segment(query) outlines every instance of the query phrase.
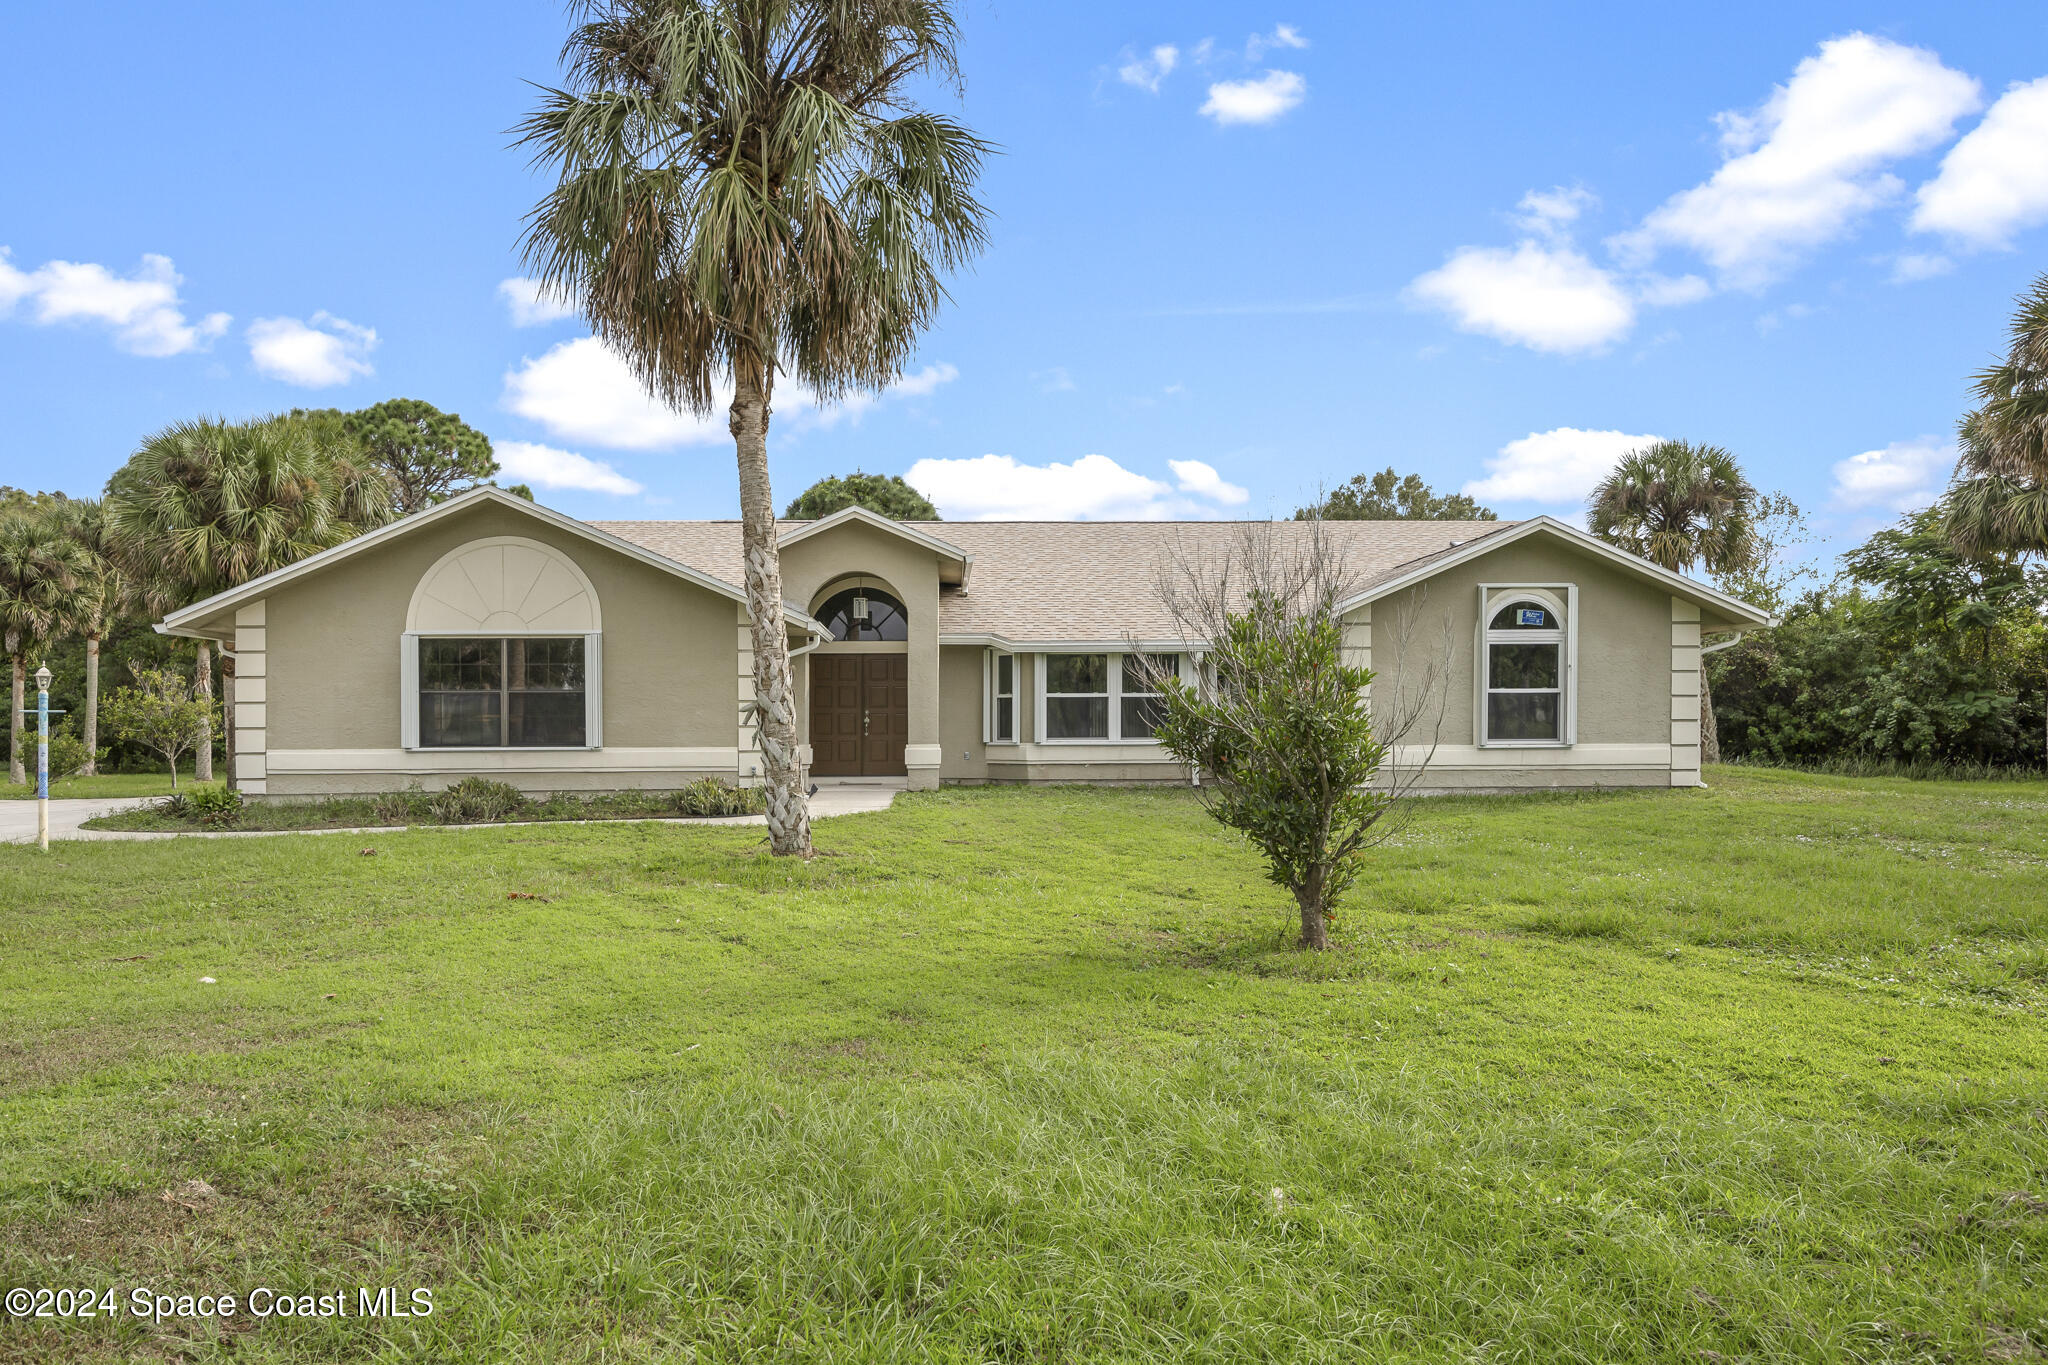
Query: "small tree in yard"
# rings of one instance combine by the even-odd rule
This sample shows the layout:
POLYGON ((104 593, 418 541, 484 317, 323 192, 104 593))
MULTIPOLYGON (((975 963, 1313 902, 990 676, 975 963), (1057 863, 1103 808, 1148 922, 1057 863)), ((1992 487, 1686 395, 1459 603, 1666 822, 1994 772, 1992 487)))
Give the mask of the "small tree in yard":
MULTIPOLYGON (((1362 871, 1364 853, 1394 831, 1386 819, 1414 788, 1428 760, 1407 769, 1395 761, 1396 745, 1432 716, 1440 723, 1449 634, 1412 693, 1396 678, 1383 685, 1377 709, 1367 693, 1377 674, 1347 660, 1338 608, 1344 596, 1341 566, 1315 525, 1286 546, 1272 528, 1248 527, 1244 543, 1219 566, 1176 557, 1163 593, 1192 649, 1205 651, 1203 675, 1192 684, 1148 663, 1165 703, 1153 733, 1170 755, 1210 775, 1201 791, 1212 818, 1244 835, 1265 856, 1269 878, 1292 893, 1300 912, 1300 947, 1327 950, 1332 912, 1362 871)), ((1413 613, 1405 613, 1388 636, 1406 666, 1417 658, 1406 646, 1413 613)))
POLYGON ((112 736, 155 750, 167 760, 176 789, 179 759, 211 735, 217 708, 210 697, 198 695, 193 686, 168 670, 134 669, 135 687, 118 689, 102 703, 101 720, 112 736))

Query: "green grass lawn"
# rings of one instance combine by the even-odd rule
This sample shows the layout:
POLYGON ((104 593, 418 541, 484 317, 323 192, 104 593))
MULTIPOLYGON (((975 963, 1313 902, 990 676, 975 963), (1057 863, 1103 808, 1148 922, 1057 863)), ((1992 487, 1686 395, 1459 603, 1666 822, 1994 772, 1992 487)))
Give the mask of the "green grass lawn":
POLYGON ((286 1361, 1955 1361, 2028 1359, 2048 1338, 2048 783, 1924 784, 1717 771, 1712 790, 1421 803, 1339 923, 1340 951, 1310 959, 1287 949, 1288 904, 1184 791, 948 790, 818 826, 824 856, 805 866, 767 859, 757 830, 636 824, 0 850, 0 1282, 186 1293, 431 1287, 431 1318, 0 1324, 0 1359, 286 1361), (218 1197, 165 1200, 185 1180, 209 1181, 218 1197))
MULTIPOLYGON (((53 799, 89 798, 102 799, 167 796, 173 790, 169 773, 135 773, 76 777, 52 781, 50 794, 53 799)), ((35 800, 36 795, 32 761, 29 784, 19 786, 9 783, 0 783, 0 800, 35 800)), ((202 786, 220 786, 220 779, 202 785, 188 774, 180 777, 178 790, 188 792, 202 786)))

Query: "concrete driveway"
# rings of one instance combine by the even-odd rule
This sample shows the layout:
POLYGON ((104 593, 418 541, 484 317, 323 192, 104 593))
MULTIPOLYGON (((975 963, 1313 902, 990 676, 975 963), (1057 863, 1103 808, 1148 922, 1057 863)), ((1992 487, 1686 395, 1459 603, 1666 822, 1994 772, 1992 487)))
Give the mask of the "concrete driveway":
MULTIPOLYGON (((83 830, 79 826, 96 816, 151 803, 154 798, 62 799, 50 801, 50 836, 52 840, 121 840, 140 841, 179 838, 251 838, 306 834, 389 833, 408 827, 385 827, 283 831, 194 831, 187 833, 157 833, 83 830)), ((840 781, 820 780, 809 805, 813 820, 887 809, 906 784, 900 780, 840 781)), ((37 836, 37 803, 32 800, 0 800, 0 843, 34 844, 37 836)), ((648 822, 700 825, 765 825, 765 816, 756 815, 713 819, 669 819, 648 822)), ((461 825, 453 826, 419 826, 414 828, 459 829, 500 828, 504 825, 461 825)), ((549 823, 625 823, 617 821, 577 821, 549 823)))

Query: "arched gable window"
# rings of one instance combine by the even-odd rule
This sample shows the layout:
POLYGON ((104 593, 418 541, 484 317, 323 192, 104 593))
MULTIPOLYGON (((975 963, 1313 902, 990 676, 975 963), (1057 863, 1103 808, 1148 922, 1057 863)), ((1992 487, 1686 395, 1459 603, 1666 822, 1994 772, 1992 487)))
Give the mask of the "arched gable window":
POLYGON ((1559 745, 1571 743, 1572 643, 1567 604, 1549 591, 1507 588, 1495 590, 1486 601, 1482 636, 1480 722, 1482 743, 1514 745, 1559 745))
POLYGON ((466 543, 445 555, 424 574, 413 596, 401 645, 402 739, 407 749, 528 749, 601 747, 601 616, 596 592, 576 561, 554 546, 522 537, 494 537, 466 543))
POLYGON ((907 640, 907 611, 902 602, 886 591, 872 587, 855 587, 833 594, 814 615, 836 641, 879 641, 898 642, 907 640))

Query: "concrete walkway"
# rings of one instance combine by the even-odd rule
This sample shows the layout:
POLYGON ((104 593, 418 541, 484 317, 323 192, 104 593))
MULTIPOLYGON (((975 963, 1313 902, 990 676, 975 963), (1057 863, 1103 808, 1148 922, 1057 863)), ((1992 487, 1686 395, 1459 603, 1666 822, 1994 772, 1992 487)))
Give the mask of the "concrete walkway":
MULTIPOLYGON (((766 825, 765 815, 712 818, 650 818, 642 820, 534 821, 481 824, 334 828, 282 831, 193 831, 180 833, 82 830, 82 823, 97 816, 151 804, 153 799, 63 799, 50 801, 50 838, 54 840, 154 840, 184 838, 255 838, 302 834, 388 834, 413 829, 452 830, 504 828, 537 823, 574 824, 661 823, 683 825, 766 825)), ((812 820, 885 810, 905 787, 903 780, 835 781, 819 779, 817 792, 809 799, 812 820)), ((0 843, 31 844, 36 842, 37 804, 33 800, 0 800, 0 843)))

